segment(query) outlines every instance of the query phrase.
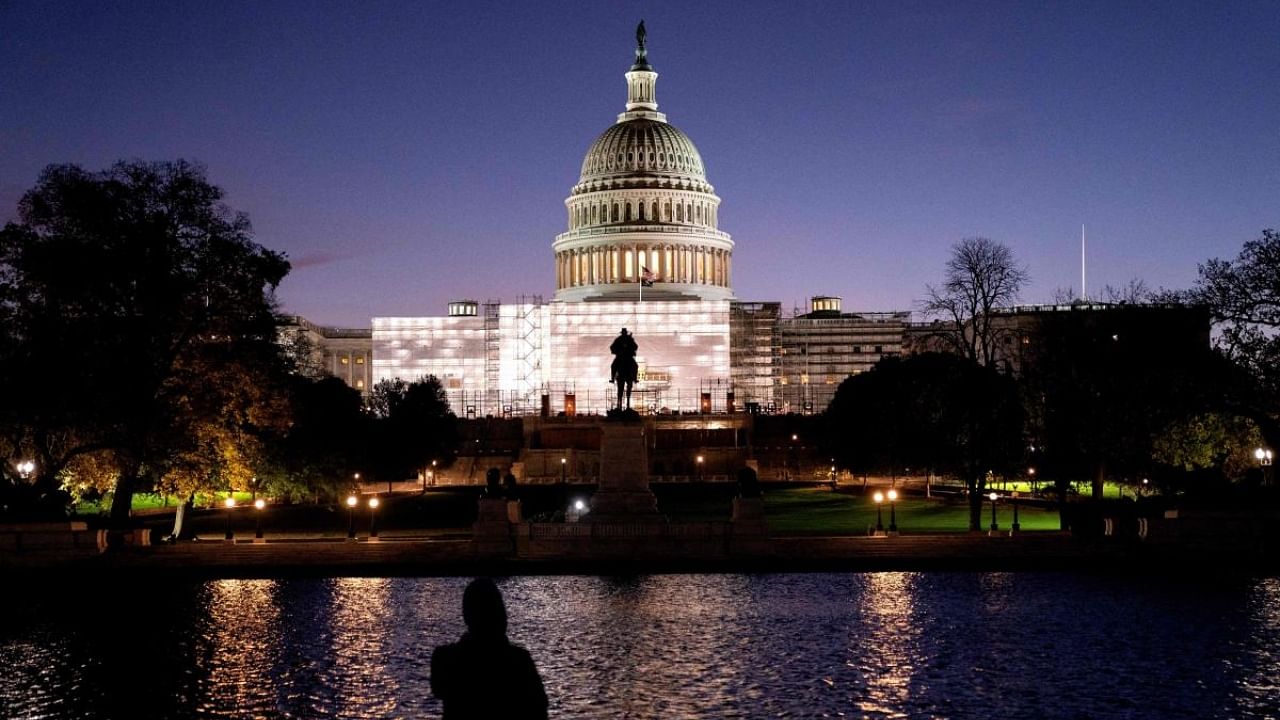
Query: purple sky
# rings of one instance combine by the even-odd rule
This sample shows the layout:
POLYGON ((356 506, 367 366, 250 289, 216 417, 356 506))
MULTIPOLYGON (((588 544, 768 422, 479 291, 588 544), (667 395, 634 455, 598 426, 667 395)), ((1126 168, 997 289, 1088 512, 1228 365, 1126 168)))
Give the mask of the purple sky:
POLYGON ((1090 289, 1142 277, 1150 286, 1187 287, 1204 258, 1235 256, 1243 242, 1280 221, 1280 2, 913 3, 587 2, 582 3, 50 2, 18 1, 0 4, 0 219, 12 219, 17 199, 48 163, 73 162, 97 170, 120 158, 197 160, 253 222, 259 243, 287 253, 295 265, 279 294, 285 309, 329 325, 366 326, 373 315, 439 315, 450 298, 504 299, 555 292, 550 243, 567 222, 563 203, 588 146, 622 111, 635 23, 645 18, 661 110, 697 144, 722 202, 719 224, 736 239, 734 291, 743 300, 780 300, 788 310, 814 294, 840 294, 846 310, 913 309, 927 282, 937 282, 952 242, 982 234, 1009 245, 1033 275, 1023 301, 1050 302, 1057 287, 1079 287, 1079 225, 1088 225, 1090 289))

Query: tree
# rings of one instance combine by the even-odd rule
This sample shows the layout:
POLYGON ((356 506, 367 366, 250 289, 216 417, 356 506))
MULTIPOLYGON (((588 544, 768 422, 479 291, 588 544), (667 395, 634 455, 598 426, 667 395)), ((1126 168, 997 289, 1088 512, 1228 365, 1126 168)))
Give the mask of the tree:
POLYGON ((1256 463, 1252 454, 1262 440, 1255 424, 1246 418, 1218 413, 1204 413, 1182 419, 1170 424, 1157 435, 1152 445, 1153 460, 1186 473, 1211 470, 1227 480, 1240 480, 1256 463))
POLYGON ((984 237, 964 238, 952 247, 952 254, 946 265, 944 281, 940 287, 927 286, 927 297, 922 305, 926 315, 940 319, 941 328, 935 335, 949 350, 983 365, 992 364, 1001 330, 992 322, 995 309, 1013 304, 1029 278, 1028 272, 1016 263, 1011 250, 1006 246, 984 237))
POLYGON ((844 446, 852 449, 836 456, 846 467, 896 467, 909 464, 961 477, 967 486, 970 506, 970 530, 981 528, 982 497, 989 474, 1005 474, 1017 467, 1024 457, 1023 414, 1015 381, 995 369, 952 354, 924 353, 902 359, 891 357, 881 360, 871 371, 850 377, 840 386, 826 414, 833 451, 844 446))
POLYGON ((274 470, 267 475, 272 492, 279 495, 307 494, 333 496, 347 490, 354 475, 368 465, 368 447, 372 417, 364 408, 359 392, 333 376, 313 380, 298 375, 291 391, 293 423, 283 441, 276 446, 274 470))
POLYGON ((375 473, 382 480, 397 480, 425 469, 433 459, 448 461, 454 453, 457 442, 457 419, 451 410, 444 387, 436 377, 430 376, 412 382, 396 379, 383 380, 373 387, 368 400, 368 407, 375 417, 374 444, 375 473))
POLYGON ((1240 392, 1232 394, 1237 404, 1236 410, 1255 421, 1271 447, 1280 447, 1280 232, 1266 228, 1259 238, 1247 242, 1235 260, 1213 259, 1199 266, 1200 278, 1189 296, 1193 301, 1207 306, 1217 327, 1217 348, 1243 372, 1240 392))
POLYGON ((96 174, 72 165, 49 166, 19 203, 19 221, 0 230, 0 314, 7 338, 0 356, 0 382, 7 401, 1 423, 19 453, 31 453, 38 465, 37 487, 56 488, 68 471, 91 464, 98 479, 114 474, 112 517, 119 522, 128 517, 134 490, 146 484, 183 491, 208 486, 242 487, 260 456, 259 439, 287 425, 287 414, 276 401, 275 387, 287 368, 275 343, 274 290, 290 267, 283 256, 253 243, 248 219, 221 204, 222 190, 208 183, 200 166, 181 162, 122 162, 96 174))

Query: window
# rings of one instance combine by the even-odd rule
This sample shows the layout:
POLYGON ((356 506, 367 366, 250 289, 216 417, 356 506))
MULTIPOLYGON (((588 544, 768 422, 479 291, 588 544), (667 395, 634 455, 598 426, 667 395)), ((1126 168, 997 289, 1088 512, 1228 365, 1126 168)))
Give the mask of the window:
POLYGON ((340 358, 340 364, 343 365, 348 365, 350 361, 348 356, 343 356, 341 357, 340 358))
POLYGON ((357 356, 355 359, 355 364, 360 365, 366 364, 365 363, 365 358, 362 356, 357 356))
POLYGON ((359 379, 355 381, 355 388, 361 390, 365 389, 365 383, 363 379, 359 379))

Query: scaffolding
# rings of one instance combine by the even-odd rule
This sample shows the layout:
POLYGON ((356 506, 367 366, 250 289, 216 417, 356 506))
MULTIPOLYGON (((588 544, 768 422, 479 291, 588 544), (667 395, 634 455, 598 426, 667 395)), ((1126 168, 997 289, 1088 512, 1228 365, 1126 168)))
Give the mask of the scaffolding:
POLYGON ((502 337, 500 323, 501 301, 487 300, 483 306, 484 370, 483 394, 481 405, 482 414, 499 414, 501 411, 499 399, 502 337))
POLYGON ((542 295, 517 297, 516 316, 516 342, 514 346, 516 365, 517 394, 524 396, 524 403, 534 403, 543 384, 543 369, 542 365, 543 347, 542 317, 544 306, 542 295))

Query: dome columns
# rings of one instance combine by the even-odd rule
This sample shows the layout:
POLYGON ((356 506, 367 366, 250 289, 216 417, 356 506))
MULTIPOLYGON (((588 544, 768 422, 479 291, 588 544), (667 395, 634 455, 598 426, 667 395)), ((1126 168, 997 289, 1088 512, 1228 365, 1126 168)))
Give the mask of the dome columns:
POLYGON ((726 249, 703 244, 694 245, 633 241, 606 245, 593 245, 561 251, 557 256, 557 289, 639 283, 646 268, 651 272, 656 282, 666 284, 701 285, 725 288, 731 287, 731 252, 726 249))

